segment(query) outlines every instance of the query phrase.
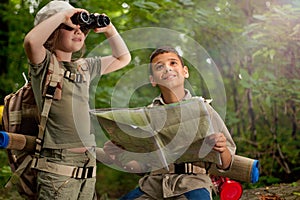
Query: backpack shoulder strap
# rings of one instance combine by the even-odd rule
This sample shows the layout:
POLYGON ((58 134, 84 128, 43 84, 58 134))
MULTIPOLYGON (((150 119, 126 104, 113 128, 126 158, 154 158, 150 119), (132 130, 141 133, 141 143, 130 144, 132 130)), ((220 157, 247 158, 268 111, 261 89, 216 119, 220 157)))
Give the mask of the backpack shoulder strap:
POLYGON ((50 73, 49 80, 49 84, 44 85, 46 86, 45 92, 45 99, 43 105, 39 127, 39 131, 38 135, 36 139, 36 145, 35 154, 32 162, 32 166, 31 167, 35 168, 37 163, 37 159, 39 158, 42 147, 44 136, 45 129, 49 113, 53 99, 60 99, 61 97, 61 89, 63 80, 63 75, 64 71, 60 66, 55 55, 53 54, 52 53, 50 60, 49 69, 50 73))
POLYGON ((50 58, 50 61, 49 66, 47 71, 47 75, 43 85, 44 85, 43 92, 43 96, 46 98, 50 98, 58 100, 62 99, 61 98, 61 94, 63 81, 62 81, 64 74, 64 70, 60 65, 55 55, 53 53, 50 58))

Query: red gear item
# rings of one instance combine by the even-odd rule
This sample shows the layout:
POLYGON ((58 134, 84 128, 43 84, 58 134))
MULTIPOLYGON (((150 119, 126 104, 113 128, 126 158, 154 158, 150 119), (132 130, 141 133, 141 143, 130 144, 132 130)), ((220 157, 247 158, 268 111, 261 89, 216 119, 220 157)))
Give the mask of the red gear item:
POLYGON ((221 185, 219 190, 220 192, 220 199, 223 200, 239 200, 242 195, 242 191, 243 192, 241 184, 235 181, 231 180, 230 180, 227 178, 225 178, 225 182, 221 185))

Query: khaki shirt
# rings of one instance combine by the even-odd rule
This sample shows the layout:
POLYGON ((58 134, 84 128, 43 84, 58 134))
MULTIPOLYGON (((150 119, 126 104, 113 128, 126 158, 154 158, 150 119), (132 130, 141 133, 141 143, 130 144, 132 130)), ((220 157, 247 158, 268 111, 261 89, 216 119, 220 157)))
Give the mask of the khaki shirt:
MULTIPOLYGON (((90 115, 89 98, 91 83, 92 80, 100 77, 101 67, 101 57, 96 57, 94 58, 85 58, 85 63, 81 68, 86 78, 86 82, 77 83, 73 82, 66 78, 63 78, 62 92, 62 96, 60 100, 53 100, 46 125, 43 148, 58 149, 64 149, 80 147, 90 147, 96 145, 94 134, 91 133, 91 122, 90 115)), ((44 61, 37 65, 30 64, 31 79, 36 101, 41 111, 42 108, 42 103, 44 98, 42 96, 44 84, 44 78, 48 70, 51 55, 48 50, 44 61)), ((76 74, 80 73, 74 62, 60 62, 63 69, 76 74)))
MULTIPOLYGON (((210 178, 207 173, 193 174, 173 174, 153 175, 150 173, 139 180, 139 185, 142 191, 148 195, 156 199, 168 198, 181 195, 192 190, 202 188, 206 188, 211 194, 212 188, 212 183, 210 178)), ((230 134, 221 118, 213 108, 209 105, 207 100, 207 107, 212 123, 213 127, 216 132, 220 132, 224 133, 227 139, 227 145, 232 155, 234 155, 236 150, 236 146, 232 139, 230 134)), ((156 106, 165 104, 161 96, 156 97, 150 106, 156 106)), ((182 101, 187 100, 193 98, 189 91, 185 90, 186 94, 182 101)))

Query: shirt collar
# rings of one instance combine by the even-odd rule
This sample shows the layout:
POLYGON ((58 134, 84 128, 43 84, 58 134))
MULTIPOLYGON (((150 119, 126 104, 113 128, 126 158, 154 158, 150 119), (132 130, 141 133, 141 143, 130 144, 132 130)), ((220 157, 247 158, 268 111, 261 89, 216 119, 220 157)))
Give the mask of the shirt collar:
MULTIPOLYGON (((162 96, 162 94, 160 94, 160 95, 153 99, 152 104, 153 105, 164 105, 166 104, 163 99, 162 96)), ((192 96, 189 90, 188 89, 184 89, 185 91, 185 95, 182 100, 183 101, 189 99, 193 98, 192 97, 192 96)))

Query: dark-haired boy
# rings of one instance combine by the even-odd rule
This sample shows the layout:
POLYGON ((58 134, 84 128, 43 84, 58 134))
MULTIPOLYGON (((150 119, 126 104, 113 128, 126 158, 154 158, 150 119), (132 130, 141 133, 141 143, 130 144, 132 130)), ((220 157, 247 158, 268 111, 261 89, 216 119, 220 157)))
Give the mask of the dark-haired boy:
MULTIPOLYGON (((212 199, 212 183, 206 168, 201 166, 206 166, 204 162, 200 166, 198 161, 196 166, 195 163, 182 163, 180 164, 192 166, 193 172, 184 172, 176 173, 176 167, 173 163, 169 164, 170 172, 164 169, 152 171, 148 174, 144 175, 139 181, 139 187, 130 192, 121 198, 121 200, 144 199, 173 199, 171 200, 187 199, 208 200, 212 199)), ((171 47, 159 47, 150 55, 150 81, 153 87, 158 86, 161 92, 159 96, 155 98, 150 106, 156 106, 174 103, 190 99, 193 97, 188 90, 184 88, 184 82, 189 76, 188 67, 184 65, 183 59, 175 49, 171 47)), ((213 127, 216 132, 209 138, 215 143, 213 150, 220 153, 220 156, 222 165, 218 165, 219 170, 229 170, 232 162, 232 158, 235 153, 236 147, 223 121, 214 109, 207 103, 206 105, 213 127)), ((144 167, 142 163, 132 161, 124 165, 129 169, 135 172, 139 171, 143 172, 144 167)))

